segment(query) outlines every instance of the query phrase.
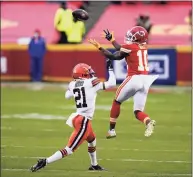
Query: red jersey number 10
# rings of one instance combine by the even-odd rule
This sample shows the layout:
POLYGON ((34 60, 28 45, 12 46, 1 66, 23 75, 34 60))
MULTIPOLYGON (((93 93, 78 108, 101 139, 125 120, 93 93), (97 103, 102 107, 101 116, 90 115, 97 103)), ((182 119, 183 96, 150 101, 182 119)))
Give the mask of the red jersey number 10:
POLYGON ((139 50, 137 53, 139 63, 138 64, 138 71, 149 71, 149 69, 147 59, 147 50, 139 50))

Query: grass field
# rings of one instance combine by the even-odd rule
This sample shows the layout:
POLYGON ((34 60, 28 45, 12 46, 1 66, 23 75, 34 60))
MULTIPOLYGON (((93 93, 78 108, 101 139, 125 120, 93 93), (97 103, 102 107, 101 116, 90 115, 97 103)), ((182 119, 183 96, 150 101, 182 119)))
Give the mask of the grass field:
POLYGON ((177 92, 173 91, 170 93, 155 93, 149 94, 146 107, 146 111, 151 117, 157 121, 155 132, 152 137, 148 138, 144 137, 145 126, 136 120, 132 112, 132 101, 125 102, 122 106, 122 111, 117 126, 117 138, 108 140, 104 138, 108 129, 109 117, 109 112, 114 94, 113 92, 102 92, 98 94, 96 105, 96 110, 93 122, 93 127, 97 136, 97 150, 99 163, 109 171, 99 172, 87 172, 90 162, 87 152, 87 143, 85 143, 71 156, 49 165, 44 169, 35 173, 29 171, 30 166, 34 164, 39 157, 46 157, 51 155, 59 149, 65 146, 72 129, 65 124, 65 120, 74 110, 74 104, 73 100, 69 101, 64 99, 64 90, 60 87, 53 88, 36 91, 25 88, 4 87, 1 91, 2 100, 1 117, 1 159, 2 177, 100 177, 171 177, 176 176, 180 177, 187 176, 191 176, 191 93, 182 91, 177 92))

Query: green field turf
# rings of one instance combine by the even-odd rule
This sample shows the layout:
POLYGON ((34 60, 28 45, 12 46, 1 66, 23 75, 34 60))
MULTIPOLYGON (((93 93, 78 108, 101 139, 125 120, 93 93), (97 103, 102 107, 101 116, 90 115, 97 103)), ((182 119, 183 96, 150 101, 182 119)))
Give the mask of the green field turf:
POLYGON ((49 165, 45 168, 35 173, 29 171, 30 166, 34 164, 39 157, 46 157, 51 155, 59 149, 65 146, 72 131, 72 129, 65 124, 65 120, 74 110, 74 101, 64 100, 64 89, 46 89, 38 91, 31 90, 24 88, 2 88, 1 93, 2 98, 1 117, 1 159, 2 177, 152 177, 168 177, 179 176, 177 177, 191 176, 191 92, 154 93, 149 95, 146 107, 146 112, 158 122, 154 134, 149 138, 144 137, 145 126, 135 119, 132 110, 132 100, 125 102, 122 106, 122 111, 117 124, 117 139, 104 139, 108 129, 109 119, 109 112, 113 98, 115 92, 100 92, 97 97, 96 108, 93 123, 93 127, 97 136, 97 152, 100 165, 104 166, 109 171, 99 172, 87 172, 90 162, 87 152, 87 143, 85 143, 71 156, 49 165), (44 120, 49 118, 51 120, 44 120))

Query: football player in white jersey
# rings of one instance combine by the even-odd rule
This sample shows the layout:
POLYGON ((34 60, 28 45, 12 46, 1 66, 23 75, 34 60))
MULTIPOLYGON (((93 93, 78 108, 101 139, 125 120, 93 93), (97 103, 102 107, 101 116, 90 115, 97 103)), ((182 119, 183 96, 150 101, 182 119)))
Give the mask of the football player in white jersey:
POLYGON ((74 97, 76 104, 77 109, 76 113, 72 113, 66 122, 69 126, 74 128, 74 131, 73 131, 66 147, 56 152, 51 156, 47 158, 43 159, 39 159, 35 165, 31 167, 31 171, 34 172, 46 166, 46 165, 61 159, 67 156, 72 154, 84 141, 88 141, 88 153, 91 161, 91 165, 88 170, 103 170, 105 169, 98 165, 96 154, 96 137, 93 131, 91 121, 92 120, 95 108, 95 103, 97 92, 100 90, 104 90, 116 86, 116 79, 113 71, 113 67, 111 61, 107 59, 107 66, 109 74, 109 79, 105 82, 100 82, 96 76, 95 78, 95 73, 89 65, 82 63, 76 65, 73 70, 73 78, 74 80, 70 82, 68 89, 65 94, 65 98, 68 99, 74 97))

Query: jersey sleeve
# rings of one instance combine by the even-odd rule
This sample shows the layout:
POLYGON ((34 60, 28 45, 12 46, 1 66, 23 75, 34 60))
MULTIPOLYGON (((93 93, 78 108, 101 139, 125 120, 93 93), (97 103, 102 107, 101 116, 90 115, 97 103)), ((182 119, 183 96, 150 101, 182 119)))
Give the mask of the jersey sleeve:
POLYGON ((100 90, 103 90, 104 88, 103 82, 102 82, 97 78, 96 77, 92 79, 91 82, 92 87, 94 88, 96 92, 100 90))
POLYGON ((109 77, 107 81, 106 82, 102 82, 97 78, 96 78, 91 81, 95 81, 91 83, 95 83, 94 84, 93 86, 96 92, 100 90, 103 90, 111 88, 116 86, 116 80, 115 75, 113 71, 109 71, 109 77))
POLYGON ((123 44, 125 45, 122 45, 120 51, 124 52, 129 54, 132 50, 132 45, 127 44, 123 44))
POLYGON ((93 87, 99 84, 100 82, 101 81, 97 78, 95 78, 91 81, 92 83, 92 85, 93 87))

